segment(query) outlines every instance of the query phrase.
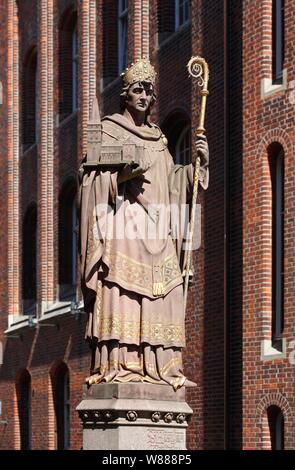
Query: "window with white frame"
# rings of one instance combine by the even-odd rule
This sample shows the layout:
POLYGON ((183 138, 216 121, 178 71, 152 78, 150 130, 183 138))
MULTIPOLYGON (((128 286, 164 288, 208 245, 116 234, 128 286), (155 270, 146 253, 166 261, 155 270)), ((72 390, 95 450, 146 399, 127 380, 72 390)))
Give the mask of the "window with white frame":
POLYGON ((119 69, 118 72, 120 73, 127 67, 128 47, 128 0, 118 0, 118 65, 119 69))
POLYGON ((72 112, 76 111, 78 107, 78 46, 77 27, 77 23, 76 23, 73 30, 72 35, 72 112))
POLYGON ((189 164, 191 161, 191 132, 190 127, 189 125, 184 128, 179 137, 176 144, 175 151, 175 162, 178 164, 183 164, 181 165, 189 164))
POLYGON ((175 0, 175 29, 176 31, 184 24, 189 21, 190 15, 190 0, 175 0))

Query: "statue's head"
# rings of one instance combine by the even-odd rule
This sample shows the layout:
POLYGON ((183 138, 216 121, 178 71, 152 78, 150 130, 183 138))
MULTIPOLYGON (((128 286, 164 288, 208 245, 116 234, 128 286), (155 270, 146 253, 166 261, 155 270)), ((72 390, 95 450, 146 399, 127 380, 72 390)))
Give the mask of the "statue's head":
POLYGON ((156 73, 154 68, 150 63, 148 59, 144 58, 134 63, 121 74, 122 80, 122 89, 120 97, 121 99, 121 111, 130 106, 136 107, 138 111, 143 110, 148 116, 150 109, 156 101, 155 84, 156 73))

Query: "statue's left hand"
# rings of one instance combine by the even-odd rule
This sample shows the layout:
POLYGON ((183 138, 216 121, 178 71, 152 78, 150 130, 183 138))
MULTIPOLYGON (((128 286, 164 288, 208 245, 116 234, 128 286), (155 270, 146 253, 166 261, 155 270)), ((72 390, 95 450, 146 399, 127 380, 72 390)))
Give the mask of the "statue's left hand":
POLYGON ((197 138, 196 143, 195 143, 198 155, 200 158, 200 164, 203 168, 203 166, 207 167, 209 164, 209 149, 206 136, 204 135, 198 135, 197 138))

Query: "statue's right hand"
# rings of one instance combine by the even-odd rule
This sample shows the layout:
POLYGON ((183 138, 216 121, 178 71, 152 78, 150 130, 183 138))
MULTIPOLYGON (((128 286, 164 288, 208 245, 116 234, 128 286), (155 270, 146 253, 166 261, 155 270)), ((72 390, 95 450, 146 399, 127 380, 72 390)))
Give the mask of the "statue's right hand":
POLYGON ((125 182, 143 174, 144 173, 150 168, 150 162, 146 161, 141 161, 139 165, 135 167, 135 168, 128 164, 127 163, 119 173, 117 178, 118 184, 125 182))

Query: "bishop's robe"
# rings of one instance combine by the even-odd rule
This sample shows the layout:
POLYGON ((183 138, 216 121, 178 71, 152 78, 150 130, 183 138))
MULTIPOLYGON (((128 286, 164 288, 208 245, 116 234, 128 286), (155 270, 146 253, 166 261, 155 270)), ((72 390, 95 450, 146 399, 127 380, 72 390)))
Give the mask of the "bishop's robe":
MULTIPOLYGON (((149 169, 142 175, 118 185, 117 180, 118 172, 114 169, 83 171, 80 186, 80 244, 82 287, 85 308, 88 313, 86 333, 92 348, 91 374, 96 374, 96 383, 115 381, 145 381, 153 383, 169 383, 176 389, 184 384, 186 379, 182 370, 181 350, 185 345, 183 290, 183 280, 180 259, 183 229, 177 229, 177 240, 174 239, 170 208, 171 204, 179 207, 187 202, 191 195, 193 178, 193 165, 175 165, 162 137, 162 131, 154 124, 149 123, 142 127, 135 126, 120 113, 103 118, 103 142, 108 144, 130 142, 144 147, 144 159, 148 161, 149 169)), ((200 167, 200 184, 206 189, 208 182, 208 168, 200 167)))

